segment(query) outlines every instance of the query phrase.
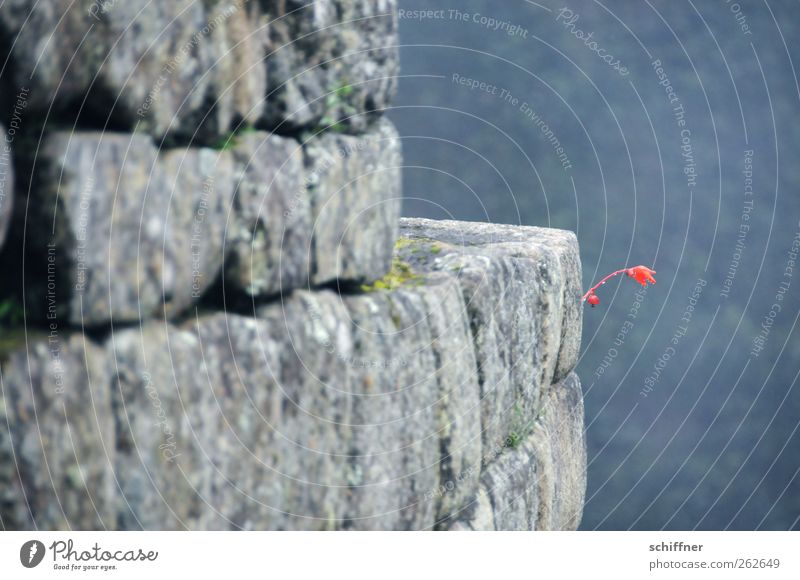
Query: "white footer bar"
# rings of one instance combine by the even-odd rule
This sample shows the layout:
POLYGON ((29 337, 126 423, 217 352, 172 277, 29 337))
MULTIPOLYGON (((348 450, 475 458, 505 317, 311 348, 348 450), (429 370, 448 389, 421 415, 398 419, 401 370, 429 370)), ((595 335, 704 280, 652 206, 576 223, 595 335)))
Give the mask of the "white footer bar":
POLYGON ((203 578, 231 579, 257 576, 261 578, 392 579, 414 580, 431 577, 466 578, 562 578, 577 574, 605 578, 763 578, 767 579, 800 578, 800 535, 793 532, 641 532, 421 533, 185 532, 0 532, 0 578, 130 578, 165 577, 170 574, 198 573, 203 578))

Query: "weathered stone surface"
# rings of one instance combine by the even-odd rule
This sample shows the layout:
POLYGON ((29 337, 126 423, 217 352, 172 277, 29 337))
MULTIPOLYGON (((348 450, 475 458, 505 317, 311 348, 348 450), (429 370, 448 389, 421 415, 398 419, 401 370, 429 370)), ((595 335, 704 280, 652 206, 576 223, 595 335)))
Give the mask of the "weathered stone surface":
POLYGON ((364 136, 356 137, 328 133, 308 142, 306 148, 306 160, 313 232, 312 237, 313 283, 322 284, 337 279, 351 281, 370 281, 381 277, 388 271, 394 244, 398 234, 398 222, 401 206, 401 169, 402 161, 400 140, 394 126, 387 120, 381 120, 374 129, 364 136))
MULTIPOLYGON (((301 292, 284 303, 261 308, 256 319, 234 315, 202 317, 180 328, 157 322, 112 334, 105 349, 106 396, 114 401, 104 412, 116 429, 113 468, 102 466, 119 485, 114 522, 124 529, 325 529, 430 529, 463 499, 475 494, 480 466, 477 384, 465 313, 455 281, 444 276, 431 286, 342 298, 331 292, 301 292), (434 496, 443 474, 458 471, 457 482, 444 498, 434 496), (447 368, 472 361, 468 368, 447 368), (446 326, 454 336, 444 335, 446 326)), ((5 375, 9 390, 27 392, 23 375, 5 375)))
POLYGON ((128 331, 116 340, 115 356, 121 369, 118 410, 123 445, 116 464, 124 497, 122 524, 123 528, 256 529, 326 529, 342 520, 345 502, 347 456, 343 427, 349 420, 348 376, 323 348, 313 344, 313 335, 331 335, 337 348, 349 351, 349 339, 340 329, 347 326, 340 302, 330 293, 294 301, 286 310, 291 330, 283 328, 276 309, 263 320, 221 315, 201 319, 192 329, 170 329, 168 334, 151 324, 143 332, 128 331), (302 356, 292 349, 289 336, 303 345, 302 356), (166 428, 152 427, 163 417, 166 428))
POLYGON ((396 77, 398 70, 398 50, 396 0, 267 0, 267 11, 274 20, 270 24, 271 51, 267 58, 268 75, 270 86, 265 115, 266 121, 279 132, 288 132, 320 126, 340 126, 351 132, 360 132, 388 106, 396 91, 396 77))
MULTIPOLYGON (((3 137, 3 141, 0 145, 0 250, 3 247, 8 230, 9 224, 11 218, 13 205, 13 171, 11 149, 10 145, 3 137)), ((5 136, 6 132, 4 127, 0 124, 0 136, 5 136)))
MULTIPOLYGON (((121 321, 137 319, 140 312, 152 314, 161 297, 159 281, 163 271, 163 244, 166 215, 164 204, 164 183, 156 167, 157 153, 146 136, 98 133, 84 134, 59 133, 52 135, 44 145, 36 167, 36 185, 31 189, 32 208, 36 216, 29 220, 31 229, 26 245, 32 257, 26 277, 43 280, 48 273, 54 281, 55 303, 58 317, 76 325, 106 322, 112 317, 121 321), (43 270, 43 255, 47 255, 51 266, 50 273, 43 270)), ((31 289, 37 302, 42 303, 46 294, 45 287, 31 289)))
POLYGON ((48 137, 35 163, 27 248, 33 257, 28 263, 29 288, 36 300, 45 300, 50 275, 54 272, 57 313, 73 324, 98 325, 112 320, 126 322, 180 313, 196 302, 216 280, 227 258, 225 282, 254 296, 269 296, 335 280, 357 283, 377 279, 389 270, 400 208, 399 139, 388 120, 363 137, 325 136, 306 146, 306 157, 298 142, 261 132, 246 132, 234 139, 234 145, 221 150, 186 148, 157 151, 147 135, 105 133, 54 133, 48 137))
POLYGON ((458 276, 471 324, 481 384, 483 447, 489 450, 503 443, 521 417, 531 417, 538 408, 542 389, 559 379, 576 364, 581 331, 580 304, 580 266, 577 241, 573 233, 548 229, 491 224, 413 219, 401 219, 401 235, 411 241, 402 245, 399 254, 414 267, 422 270, 448 272, 458 276))
POLYGON ((425 529, 433 526, 435 505, 420 495, 438 486, 439 441, 435 416, 438 394, 434 356, 430 349, 431 337, 425 318, 425 306, 419 294, 402 292, 378 293, 345 299, 354 328, 354 352, 353 415, 351 453, 352 479, 351 496, 345 526, 360 529, 425 529))
POLYGON ((449 531, 492 531, 496 530, 494 520, 493 509, 491 504, 491 500, 484 486, 481 486, 474 500, 460 511, 460 515, 465 518, 456 521, 450 526, 449 531))
POLYGON ((466 516, 449 528, 455 530, 574 530, 580 525, 586 486, 586 451, 583 421, 583 400, 579 378, 572 372, 567 378, 549 388, 544 396, 543 405, 525 440, 515 448, 501 450, 481 475, 481 490, 472 503, 463 511, 466 516))
POLYGON ((254 125, 263 115, 267 90, 267 72, 264 60, 269 51, 268 17, 262 10, 263 2, 248 0, 206 0, 209 42, 213 60, 209 71, 210 81, 208 100, 211 104, 208 117, 201 120, 205 132, 220 135, 234 127, 254 125))
POLYGON ((566 378, 549 388, 531 439, 538 462, 540 506, 536 529, 545 530, 573 530, 578 528, 582 517, 586 488, 587 456, 584 423, 583 396, 579 379, 575 373, 570 373, 566 378))
POLYGON ((309 284, 311 240, 311 211, 307 192, 302 148, 296 140, 260 132, 241 135, 232 151, 236 162, 238 180, 234 200, 234 215, 228 230, 227 243, 230 251, 226 263, 226 284, 231 284, 254 296, 277 294, 284 289, 300 288, 309 284))
POLYGON ((99 2, 93 0, 40 2, 32 0, 11 0, 0 5, 0 21, 7 46, 12 46, 11 55, 15 72, 15 85, 31 87, 31 108, 44 110, 53 102, 55 110, 76 111, 84 101, 87 112, 109 114, 130 127, 138 121, 155 135, 164 135, 172 124, 179 125, 202 107, 209 81, 206 73, 213 60, 208 41, 200 33, 207 24, 202 3, 191 0, 157 3, 138 0, 99 2), (116 99, 115 111, 110 110, 116 99))
POLYGON ((202 296, 206 289, 214 283, 222 267, 225 244, 226 224, 231 211, 234 188, 234 163, 231 153, 202 148, 168 150, 160 155, 158 164, 164 175, 165 185, 162 192, 148 191, 148 195, 167 196, 168 209, 162 243, 164 249, 163 282, 166 316, 178 315, 202 296))
MULTIPOLYGON (((261 309, 258 319, 217 314, 182 329, 155 323, 117 333, 109 341, 106 362, 114 371, 113 406, 117 445, 114 467, 121 495, 116 502, 117 521, 123 529, 205 529, 226 528, 311 529, 337 527, 360 529, 417 529, 433 527, 435 504, 421 499, 421 492, 438 485, 440 443, 435 414, 439 389, 423 302, 418 293, 400 297, 384 293, 348 299, 348 311, 335 293, 300 293, 288 302, 261 309), (364 323, 353 331, 350 318, 364 323), (384 316, 371 316, 377 308, 384 316)), ((11 377, 15 385, 24 383, 21 377, 11 377)))
POLYGON ((339 335, 337 347, 347 350, 349 346, 336 326, 347 326, 339 302, 330 294, 305 297, 310 303, 293 302, 289 308, 293 337, 307 347, 301 361, 287 340, 287 331, 275 315, 263 320, 221 315, 202 319, 191 329, 172 329, 168 336, 151 324, 142 336, 138 331, 128 331, 117 340, 116 357, 125 372, 120 375, 120 396, 128 410, 121 420, 124 441, 145 430, 156 410, 153 396, 145 391, 155 389, 172 427, 168 434, 149 428, 151 437, 128 447, 118 463, 121 482, 130 511, 124 527, 214 529, 220 528, 323 529, 342 517, 345 479, 337 480, 337 473, 345 474, 347 461, 339 447, 342 443, 341 424, 348 420, 347 375, 330 363, 330 357, 323 348, 314 348, 309 333, 339 335), (308 307, 320 317, 298 316, 294 309, 308 307), (331 373, 326 382, 317 379, 331 373), (271 333, 281 336, 280 343, 271 333))
POLYGON ((346 283, 368 282, 382 276, 389 270, 400 211, 401 185, 400 169, 402 161, 399 137, 389 120, 381 120, 371 131, 359 137, 331 134, 312 138, 302 148, 297 141, 261 132, 247 132, 237 139, 232 151, 236 161, 238 177, 234 215, 228 230, 228 258, 225 281, 253 296, 271 296, 299 288, 339 281, 346 283))
POLYGON ((195 527, 199 524, 209 525, 213 510, 203 502, 208 498, 208 482, 199 477, 207 460, 194 441, 194 435, 205 411, 213 406, 205 373, 198 363, 202 361, 196 336, 173 329, 166 330, 163 324, 147 325, 141 333, 133 331, 116 333, 111 342, 110 358, 115 362, 113 401, 114 416, 117 423, 117 451, 114 467, 119 487, 118 512, 117 521, 121 529, 179 529, 195 527))
POLYGON ((481 405, 477 366, 467 311, 463 302, 458 282, 452 276, 432 274, 426 277, 424 286, 418 289, 425 304, 425 322, 430 328, 430 346, 434 357, 438 386, 438 399, 436 405, 437 428, 440 442, 438 488, 429 491, 422 497, 436 501, 436 528, 444 528, 452 518, 457 517, 460 508, 468 503, 477 491, 481 467, 481 405))
POLYGON ((481 478, 483 487, 492 507, 493 524, 490 529, 519 531, 536 529, 536 525, 539 506, 539 489, 536 470, 537 466, 535 456, 529 443, 525 442, 519 447, 501 455, 486 469, 481 478))
MULTIPOLYGON (((483 435, 495 419, 487 408, 473 308, 466 303, 464 275, 439 266, 457 257, 465 260, 481 250, 485 271, 493 274, 492 261, 521 250, 509 242, 471 246, 471 254, 458 254, 440 234, 437 239, 416 236, 400 239, 394 270, 361 293, 341 295, 329 290, 301 291, 256 308, 252 316, 220 313, 192 316, 180 325, 155 321, 110 334, 103 346, 84 347, 76 336, 62 349, 61 360, 76 366, 89 354, 91 377, 104 377, 88 390, 77 387, 90 382, 85 372, 68 367, 69 394, 79 397, 71 407, 72 435, 90 461, 79 473, 91 473, 103 491, 103 526, 133 529, 564 529, 578 526, 585 488, 586 459, 581 388, 576 375, 539 389, 534 408, 518 405, 503 427, 504 441, 487 446, 483 435), (416 273, 402 264, 405 255, 420 268, 416 273)), ((17 352, 3 368, 4 412, 13 428, 10 434, 0 429, 0 477, 8 490, 0 499, 0 516, 7 527, 29 527, 16 473, 44 507, 53 505, 42 489, 48 461, 68 473, 67 451, 56 444, 37 454, 28 453, 25 441, 39 441, 25 397, 48 390, 48 374, 36 369, 29 379, 25 368, 46 369, 49 359, 47 343, 17 352), (28 463, 14 463, 22 455, 28 463)), ((61 512, 42 507, 36 524, 43 528, 101 526, 78 498, 61 512)), ((513 349, 520 332, 496 332, 495 343, 498 349, 513 349)), ((538 382, 540 369, 530 364, 517 381, 538 382)), ((536 246, 536 232, 525 231, 526 245, 536 246)), ((447 226, 463 232, 472 227, 459 222, 447 226)), ((547 267, 561 262, 544 253, 547 267)))
MULTIPOLYGON (((267 480, 272 484, 268 503, 272 511, 279 511, 282 517, 281 529, 332 529, 341 527, 347 510, 347 499, 351 482, 349 449, 353 386, 352 369, 347 363, 354 350, 349 318, 340 297, 331 292, 298 292, 298 296, 281 306, 275 304, 259 311, 258 316, 268 331, 271 342, 267 345, 278 363, 269 366, 274 369, 275 384, 268 392, 270 414, 262 413, 274 433, 272 441, 265 439, 252 447, 275 474, 267 480)), ((252 343, 239 340, 236 360, 255 356, 252 343)), ((263 466, 252 463, 250 479, 258 486, 263 479, 263 466)), ((249 423, 239 423, 243 441, 250 429, 249 423)), ((258 386, 261 373, 256 372, 249 382, 258 386)), ((239 406, 230 406, 230 413, 237 417, 239 406)), ((256 520, 251 523, 256 529, 264 524, 256 520)), ((228 461, 237 461, 235 454, 228 461)))
POLYGON ((97 127, 108 121, 117 128, 142 130, 157 138, 169 135, 205 140, 224 135, 240 123, 263 122, 285 134, 320 126, 338 126, 352 132, 362 132, 387 107, 396 90, 398 62, 396 0, 316 0, 215 1, 175 0, 163 4, 141 0, 93 0, 38 2, 34 0, 8 0, 0 6, 0 41, 11 48, 11 66, 6 67, 10 85, 31 87, 31 110, 49 110, 57 117, 79 117, 97 127))
POLYGON ((115 453, 114 424, 111 408, 111 393, 107 361, 102 350, 80 334, 62 341, 56 328, 48 340, 30 344, 30 350, 23 349, 12 355, 2 366, 2 396, 0 406, 0 507, 4 529, 30 529, 49 530, 114 528, 115 524, 114 498, 116 490, 112 466, 115 453))
POLYGON ((449 529, 456 531, 487 531, 491 530, 520 531, 535 530, 539 519, 540 501, 539 465, 533 441, 528 439, 512 447, 499 447, 485 458, 489 460, 481 476, 480 489, 471 501, 465 504, 456 516, 462 518, 453 523, 449 529))
POLYGON ((103 126, 108 121, 113 127, 144 131, 157 138, 176 133, 187 139, 211 139, 226 133, 241 120, 253 122, 262 115, 266 90, 266 64, 267 22, 259 3, 246 0, 152 2, 144 0, 58 0, 47 2, 31 0, 10 0, 0 5, 0 35, 6 46, 10 46, 13 66, 5 67, 14 85, 30 87, 30 108, 73 120, 80 110, 81 125, 103 126))
POLYGON ((30 261, 26 276, 41 283, 30 290, 41 303, 54 291, 57 314, 75 325, 98 325, 109 321, 128 322, 159 315, 178 313, 197 299, 214 280, 221 267, 224 229, 233 191, 233 167, 229 153, 203 149, 182 149, 159 155, 147 136, 105 133, 55 133, 49 137, 37 162, 29 216, 28 251, 39 258, 30 261), (53 277, 53 287, 43 285, 53 277))

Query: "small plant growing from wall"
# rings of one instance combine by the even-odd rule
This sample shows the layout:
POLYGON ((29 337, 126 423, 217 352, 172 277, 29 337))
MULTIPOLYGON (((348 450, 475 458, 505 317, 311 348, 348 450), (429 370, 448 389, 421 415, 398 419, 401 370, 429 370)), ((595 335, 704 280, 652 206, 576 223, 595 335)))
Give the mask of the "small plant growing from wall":
POLYGON ((587 302, 593 307, 600 303, 599 297, 595 293, 598 288, 606 283, 610 279, 623 273, 638 282, 643 286, 647 286, 647 282, 655 285, 656 281, 653 275, 656 271, 641 265, 630 268, 624 268, 611 273, 603 278, 596 284, 590 288, 582 298, 582 301, 587 302))
POLYGON ((18 326, 24 322, 25 315, 25 311, 20 302, 14 298, 7 298, 7 299, 0 301, 0 331, 7 330, 18 326))
POLYGON ((348 117, 356 114, 357 110, 347 102, 347 98, 353 93, 354 87, 346 81, 342 81, 338 86, 331 87, 330 92, 326 95, 325 102, 327 112, 320 121, 322 128, 337 132, 344 132, 345 126, 340 120, 337 120, 336 115, 339 114, 348 117))

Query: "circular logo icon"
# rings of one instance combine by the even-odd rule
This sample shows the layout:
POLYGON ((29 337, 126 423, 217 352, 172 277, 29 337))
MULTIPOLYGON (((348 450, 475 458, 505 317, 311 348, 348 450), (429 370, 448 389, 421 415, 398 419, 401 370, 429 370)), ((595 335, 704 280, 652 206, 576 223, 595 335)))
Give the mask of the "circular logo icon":
POLYGON ((20 550, 20 560, 23 566, 27 568, 33 568, 40 564, 45 555, 45 547, 43 543, 37 540, 30 540, 23 544, 20 550))

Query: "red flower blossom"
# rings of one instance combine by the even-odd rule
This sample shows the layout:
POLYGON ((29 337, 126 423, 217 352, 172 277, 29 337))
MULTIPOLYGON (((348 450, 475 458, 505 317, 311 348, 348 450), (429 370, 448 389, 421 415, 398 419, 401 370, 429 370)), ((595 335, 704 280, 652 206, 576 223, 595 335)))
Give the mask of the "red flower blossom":
POLYGON ((620 274, 624 273, 644 286, 649 282, 655 285, 656 281, 653 276, 656 272, 649 268, 641 265, 633 267, 620 269, 603 278, 595 285, 583 296, 582 300, 587 302, 593 307, 600 303, 599 297, 594 292, 609 279, 620 274))
POLYGON ((655 285, 656 281, 652 275, 656 273, 655 271, 640 265, 626 270, 626 274, 638 282, 643 286, 647 286, 647 281, 655 285))

